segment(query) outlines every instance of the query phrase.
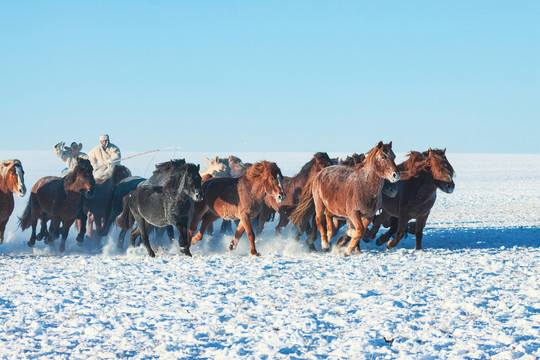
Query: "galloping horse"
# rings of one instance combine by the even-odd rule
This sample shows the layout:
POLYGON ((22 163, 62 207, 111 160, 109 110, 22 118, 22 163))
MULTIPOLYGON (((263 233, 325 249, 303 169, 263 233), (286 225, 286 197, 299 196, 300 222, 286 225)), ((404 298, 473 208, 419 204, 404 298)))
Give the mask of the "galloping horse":
MULTIPOLYGON (((130 170, 126 167, 122 165, 116 165, 113 169, 111 177, 105 180, 100 180, 96 181, 95 193, 93 198, 84 201, 84 207, 83 211, 90 213, 89 220, 88 235, 91 237, 93 233, 92 230, 92 223, 95 223, 96 229, 96 239, 99 244, 101 236, 101 230, 111 211, 113 196, 116 187, 119 182, 124 179, 131 176, 130 170)), ((82 225, 81 228, 82 236, 84 236, 84 228, 82 225)))
POLYGON ((190 238, 197 228, 198 222, 203 218, 199 231, 192 239, 193 244, 200 241, 207 226, 221 217, 226 220, 240 219, 233 240, 229 246, 229 250, 235 249, 241 236, 246 230, 251 246, 251 255, 258 256, 255 244, 255 235, 251 223, 259 213, 264 199, 266 195, 274 197, 277 203, 285 201, 285 194, 282 181, 283 177, 279 168, 274 162, 263 161, 254 164, 244 174, 237 178, 213 178, 203 183, 204 201, 195 204, 195 211, 190 230, 190 238))
POLYGON ((20 227, 24 230, 32 225, 32 233, 27 245, 33 247, 36 240, 44 238, 46 243, 51 243, 59 236, 61 223, 63 224, 62 231, 62 240, 59 249, 62 253, 65 249, 65 244, 69 229, 75 220, 82 208, 82 195, 91 200, 94 194, 95 180, 92 174, 93 169, 89 160, 78 157, 76 166, 73 171, 63 178, 54 176, 44 177, 38 180, 32 189, 28 203, 22 216, 19 221, 20 227), (37 219, 41 219, 41 230, 39 235, 36 234, 37 219), (51 235, 46 231, 46 222, 51 219, 51 235))
POLYGON ((416 250, 421 250, 421 246, 424 228, 431 210, 435 202, 437 189, 449 194, 454 191, 455 185, 453 181, 454 171, 445 154, 446 149, 442 150, 436 149, 431 149, 422 153, 411 151, 407 160, 398 166, 401 171, 408 173, 407 179, 398 182, 398 194, 394 198, 383 195, 383 212, 374 219, 372 228, 366 234, 366 238, 374 239, 382 223, 390 221, 390 230, 383 234, 377 239, 376 244, 381 245, 388 241, 393 234, 397 233, 394 239, 387 244, 387 248, 392 248, 396 246, 405 234, 408 222, 412 219, 416 219, 416 225, 414 230, 416 241, 416 250))
POLYGON ((329 251, 329 242, 334 234, 333 217, 336 216, 346 218, 352 226, 347 232, 353 240, 343 254, 348 257, 357 245, 381 204, 384 179, 394 182, 399 180, 400 174, 394 162, 395 155, 392 150, 392 143, 385 144, 381 141, 369 152, 364 161, 354 167, 339 165, 327 167, 310 179, 301 196, 299 204, 291 217, 293 224, 300 224, 306 216, 311 217, 314 206, 317 226, 321 234, 321 243, 324 251, 329 251))
MULTIPOLYGON (((188 238, 188 229, 193 213, 194 201, 200 201, 204 198, 201 186, 201 178, 198 165, 186 164, 184 160, 179 161, 171 160, 171 165, 177 170, 164 185, 140 184, 125 198, 123 211, 118 221, 122 228, 130 228, 136 220, 138 231, 150 257, 156 257, 150 245, 148 237, 148 226, 163 227, 174 226, 178 229, 180 251, 186 255, 191 256, 188 238)), ((133 240, 134 232, 131 234, 133 240)))
POLYGON ((21 162, 16 159, 2 161, 0 165, 0 244, 2 244, 4 239, 4 234, 6 225, 14 209, 14 202, 13 193, 17 194, 19 197, 23 197, 26 192, 26 187, 24 183, 24 173, 21 162))
POLYGON ((277 203, 274 197, 266 196, 259 216, 258 226, 256 234, 258 235, 262 232, 265 223, 273 210, 277 211, 280 216, 279 222, 275 229, 276 235, 279 235, 281 228, 285 227, 289 222, 289 216, 294 210, 298 202, 299 197, 305 185, 309 179, 326 167, 333 165, 331 160, 326 152, 317 152, 310 161, 303 166, 298 174, 292 177, 283 176, 283 184, 284 190, 287 195, 286 199, 281 203, 277 203))

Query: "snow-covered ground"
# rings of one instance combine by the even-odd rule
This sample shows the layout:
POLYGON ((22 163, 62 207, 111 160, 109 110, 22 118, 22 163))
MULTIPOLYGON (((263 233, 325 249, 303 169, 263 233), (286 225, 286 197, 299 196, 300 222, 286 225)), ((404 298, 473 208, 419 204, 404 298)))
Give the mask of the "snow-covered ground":
MULTIPOLYGON (((540 353, 540 155, 449 154, 448 158, 457 172, 455 193, 448 195, 440 192, 426 229, 423 244, 425 251, 414 251, 414 237, 405 238, 393 251, 361 242, 363 253, 346 258, 337 252, 311 254, 305 245, 294 240, 290 228, 280 237, 273 236, 273 225, 268 223, 257 245, 261 258, 250 257, 247 238, 242 238, 235 253, 226 250, 230 236, 207 237, 192 248, 193 258, 181 257, 176 246, 169 249, 165 242, 154 242, 158 256, 151 260, 143 248, 116 250, 116 230, 96 249, 91 240, 78 248, 72 229, 65 254, 61 254, 39 241, 32 250, 26 244, 31 232, 17 229, 17 217, 22 213, 28 197, 16 200, 16 208, 8 225, 5 242, 0 248, 0 358, 206 358, 230 359, 237 358, 271 359, 276 358, 318 359, 324 358, 487 359, 538 359, 540 353)), ((18 158, 22 161, 29 190, 40 176, 58 174, 64 166, 51 152, 20 152, 0 151, 0 159, 18 158)), ((228 154, 177 153, 148 154, 125 162, 135 175, 150 176, 155 163, 179 156, 202 165, 202 157, 228 154)), ((265 159, 277 162, 285 175, 293 175, 312 157, 310 153, 235 154, 250 162, 265 159)), ((346 155, 332 152, 331 157, 346 155)))

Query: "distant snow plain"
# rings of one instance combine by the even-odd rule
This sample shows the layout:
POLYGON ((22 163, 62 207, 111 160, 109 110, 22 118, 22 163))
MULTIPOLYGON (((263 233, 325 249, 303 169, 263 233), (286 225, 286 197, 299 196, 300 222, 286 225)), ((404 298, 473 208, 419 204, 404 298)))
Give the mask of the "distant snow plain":
MULTIPOLYGON (((16 208, 8 225, 5 241, 0 250, 0 358, 84 359, 89 358, 242 359, 539 359, 540 351, 540 155, 447 154, 457 173, 454 194, 439 193, 426 228, 422 251, 414 251, 414 236, 407 237, 393 250, 361 242, 362 252, 345 259, 337 249, 327 253, 310 253, 304 243, 295 241, 291 227, 277 237, 270 222, 256 244, 262 257, 251 257, 245 234, 236 251, 228 252, 229 235, 206 236, 192 248, 193 259, 179 254, 178 248, 163 241, 153 241, 158 257, 148 258, 145 248, 116 249, 117 230, 113 230, 97 249, 92 239, 77 247, 73 228, 63 254, 39 241, 32 250, 26 244, 31 232, 17 229, 17 216, 21 215, 29 195, 16 200, 16 208)), ((0 159, 19 158, 23 163, 28 191, 41 176, 58 174, 64 166, 51 152, 0 151, 0 159)), ((150 177, 154 164, 176 157, 205 166, 201 156, 229 155, 177 152, 152 153, 124 161, 135 175, 150 177)), ((277 162, 284 175, 294 176, 313 153, 237 153, 246 163, 264 159, 277 162)), ((333 152, 330 157, 347 155, 333 152)))

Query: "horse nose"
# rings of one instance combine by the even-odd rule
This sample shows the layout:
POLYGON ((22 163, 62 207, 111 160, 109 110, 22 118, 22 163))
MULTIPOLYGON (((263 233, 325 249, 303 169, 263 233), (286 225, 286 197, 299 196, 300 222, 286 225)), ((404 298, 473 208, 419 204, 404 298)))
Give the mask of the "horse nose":
POLYGON ((455 185, 452 183, 448 184, 446 184, 446 187, 447 193, 452 193, 454 191, 455 185))
POLYGON ((277 194, 276 196, 276 200, 279 204, 280 203, 284 200, 285 195, 279 194, 277 194))
POLYGON ((398 172, 393 172, 391 176, 392 178, 392 182, 396 182, 399 181, 400 175, 400 173, 398 172))
POLYGON ((23 197, 26 193, 26 189, 23 185, 23 187, 19 189, 18 195, 21 197, 23 197))
POLYGON ((87 190, 85 193, 86 198, 91 199, 94 197, 94 190, 87 190))
POLYGON ((203 199, 204 198, 202 193, 197 193, 196 195, 196 199, 194 199, 198 202, 202 201, 203 199))

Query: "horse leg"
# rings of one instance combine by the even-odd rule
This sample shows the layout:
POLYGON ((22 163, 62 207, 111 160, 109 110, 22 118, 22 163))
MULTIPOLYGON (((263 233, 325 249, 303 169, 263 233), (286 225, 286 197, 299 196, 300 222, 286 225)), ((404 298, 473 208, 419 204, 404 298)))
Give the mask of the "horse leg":
POLYGON ((67 220, 64 220, 63 223, 62 233, 61 235, 62 237, 59 249, 60 252, 64 252, 65 250, 65 245, 69 231, 69 230, 75 219, 71 219, 67 220))
POLYGON ((256 234, 256 235, 260 235, 262 232, 264 228, 264 226, 270 215, 272 209, 264 203, 261 205, 261 209, 259 214, 257 227, 256 234))
POLYGON ((390 218, 390 216, 387 212, 383 211, 382 213, 374 217, 371 228, 365 232, 364 240, 369 243, 369 240, 374 240, 382 224, 390 218))
POLYGON ((43 218, 41 220, 41 224, 40 231, 37 235, 36 238, 39 242, 40 241, 43 239, 48 237, 49 235, 49 231, 47 230, 46 221, 45 222, 43 218))
POLYGON ((0 224, 0 244, 3 244, 5 228, 8 221, 8 219, 4 220, 6 221, 1 221, 0 224))
POLYGON ((390 240, 390 239, 396 232, 398 228, 398 218, 393 217, 389 217, 389 219, 385 221, 390 223, 390 227, 388 231, 387 231, 377 238, 376 243, 379 246, 385 243, 390 240))
POLYGON ((136 246, 135 241, 140 235, 140 230, 138 224, 137 225, 131 232, 130 235, 130 247, 134 247, 136 246))
POLYGON ((325 219, 326 223, 327 233, 328 242, 330 243, 335 233, 335 230, 333 220, 334 214, 330 213, 327 208, 326 210, 325 219))
POLYGON ((208 212, 203 216, 200 228, 196 235, 192 238, 192 245, 200 241, 205 231, 208 226, 209 225, 218 219, 220 217, 210 212, 208 212))
MULTIPOLYGON (((166 226, 165 229, 167 233, 167 235, 170 241, 171 245, 174 243, 174 230, 172 226, 166 226)), ((178 230, 178 226, 177 224, 177 228, 178 230)), ((179 240, 180 242, 180 238, 179 236, 179 240)))
POLYGON ((321 243, 323 251, 328 252, 330 248, 326 230, 325 218, 324 214, 325 210, 324 206, 320 198, 314 196, 315 211, 316 213, 315 218, 317 226, 321 235, 321 243))
POLYGON ((422 246, 423 230, 426 224, 428 216, 424 216, 426 217, 417 218, 416 222, 415 231, 415 236, 416 244, 415 249, 418 250, 422 250, 422 246))
POLYGON ((281 207, 278 212, 279 212, 280 219, 277 226, 276 225, 275 231, 276 235, 280 235, 281 233, 281 229, 285 227, 289 222, 289 217, 292 212, 295 208, 287 207, 281 207))
POLYGON ((140 216, 133 214, 133 215, 138 226, 136 227, 139 229, 141 238, 147 250, 149 256, 151 257, 155 257, 155 254, 150 244, 147 232, 147 223, 145 219, 140 216))
POLYGON ((397 232, 395 238, 390 241, 386 244, 387 249, 390 249, 395 247, 399 244, 400 240, 404 237, 407 224, 410 219, 405 217, 400 217, 398 221, 397 232))
POLYGON ((225 234, 232 234, 232 222, 229 220, 223 220, 221 225, 220 232, 220 233, 225 234))
MULTIPOLYGON (((187 256, 191 257, 192 255, 190 252, 189 248, 188 235, 188 218, 186 217, 182 217, 178 222, 176 226, 179 233, 179 240, 178 238, 179 243, 180 251, 187 256)), ((172 231, 172 226, 171 229, 172 231)))
POLYGON ((208 207, 204 206, 198 205, 200 203, 195 203, 193 210, 194 209, 192 220, 190 224, 189 231, 189 238, 191 242, 192 245, 193 243, 198 241, 202 238, 202 234, 197 238, 199 239, 195 241, 195 239, 194 235, 197 229, 197 227, 199 223, 203 217, 208 211, 208 207))
POLYGON ((77 216, 77 223, 79 227, 79 231, 77 237, 76 236, 77 243, 80 247, 83 243, 86 230, 88 216, 84 211, 80 210, 77 216))
POLYGON ((351 236, 351 241, 348 246, 344 252, 345 257, 349 256, 354 250, 358 248, 358 252, 360 252, 358 245, 360 240, 363 236, 372 219, 370 218, 362 218, 360 212, 354 212, 352 216, 350 217, 350 221, 354 227, 354 231, 351 226, 347 231, 347 235, 351 236))
POLYGON ((87 228, 88 237, 90 237, 90 239, 93 235, 93 225, 95 221, 94 216, 91 212, 88 217, 88 230, 87 228))
POLYGON ((260 255, 257 251, 255 245, 255 234, 252 227, 251 223, 247 217, 247 215, 240 223, 244 222, 244 228, 247 234, 250 244, 251 249, 250 250, 250 254, 253 256, 260 256, 260 255))
POLYGON ((37 237, 36 235, 37 219, 32 219, 32 231, 31 236, 27 244, 29 247, 33 247, 35 244, 37 237))
POLYGON ((127 232, 127 230, 123 229, 121 229, 120 233, 117 240, 117 248, 121 250, 122 250, 124 246, 124 242, 125 236, 127 232))

